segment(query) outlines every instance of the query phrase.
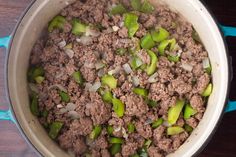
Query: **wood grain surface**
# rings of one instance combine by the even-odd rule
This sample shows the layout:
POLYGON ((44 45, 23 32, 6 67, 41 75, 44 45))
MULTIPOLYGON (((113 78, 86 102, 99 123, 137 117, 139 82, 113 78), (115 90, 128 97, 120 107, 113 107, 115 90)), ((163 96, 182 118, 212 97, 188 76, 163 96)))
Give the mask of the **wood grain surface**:
MULTIPOLYGON (((201 157, 236 157, 236 112, 232 112, 224 115, 223 119, 216 132, 209 143, 205 148, 198 156, 201 157)), ((37 156, 33 149, 29 146, 19 132, 15 125, 9 122, 5 121, 0 121, 0 157, 35 157, 37 156)), ((2 37, 11 34, 19 18, 29 4, 33 0, 0 0, 0 37, 2 37)), ((236 26, 236 0, 203 0, 203 1, 213 13, 216 17, 219 23, 232 26, 236 26)), ((8 109, 8 104, 5 92, 4 83, 4 69, 5 55, 5 50, 0 48, 0 109, 8 109)), ((236 38, 228 38, 227 41, 229 49, 230 56, 232 56, 233 66, 236 70, 236 38)), ((234 72, 234 78, 231 85, 230 98, 236 100, 236 81, 236 72, 234 72)))

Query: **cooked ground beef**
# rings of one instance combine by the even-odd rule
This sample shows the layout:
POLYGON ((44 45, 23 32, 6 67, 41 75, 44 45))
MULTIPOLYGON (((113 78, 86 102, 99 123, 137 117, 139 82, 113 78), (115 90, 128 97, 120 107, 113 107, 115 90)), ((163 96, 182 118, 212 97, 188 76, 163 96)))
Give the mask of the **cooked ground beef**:
MULTIPOLYGON (((201 42, 195 40, 192 34, 196 33, 191 24, 186 21, 183 17, 162 5, 157 6, 152 12, 146 14, 142 9, 132 13, 139 18, 137 22, 139 26, 133 37, 130 37, 130 30, 125 22, 125 15, 120 14, 112 14, 111 10, 118 6, 123 6, 123 12, 133 10, 129 0, 77 0, 76 2, 63 9, 59 16, 50 22, 48 35, 37 41, 32 51, 30 62, 29 78, 32 104, 31 109, 32 113, 39 117, 39 121, 49 132, 50 137, 59 143, 60 147, 68 151, 72 151, 77 156, 88 156, 99 157, 122 156, 127 157, 142 152, 151 157, 161 157, 173 152, 181 146, 191 133, 185 126, 196 128, 202 117, 206 107, 207 97, 203 94, 211 81, 211 76, 209 71, 203 63, 209 61, 208 56, 201 42), (164 40, 175 39, 176 43, 172 50, 170 45, 165 48, 164 55, 161 55, 160 42, 156 42, 151 48, 145 48, 143 41, 151 29, 160 31, 161 27, 170 34, 164 40), (185 100, 185 105, 174 125, 185 130, 173 135, 168 133, 168 128, 172 127, 168 122, 168 111, 175 106, 180 100, 185 100), (187 105, 195 111, 189 118, 184 114, 187 105), (79 33, 75 34, 75 23, 79 24, 79 33), (104 76, 112 77, 108 83, 104 83, 104 76), (147 68, 153 63, 154 72, 150 72, 147 68), (153 59, 150 51, 159 59, 156 63, 153 59), (59 24, 64 21, 62 29, 59 24), (105 98, 105 92, 110 92, 105 98), (52 25, 53 29, 49 30, 52 25), (150 139, 151 143, 147 144, 150 139)), ((153 34, 146 44, 155 41, 153 34)))

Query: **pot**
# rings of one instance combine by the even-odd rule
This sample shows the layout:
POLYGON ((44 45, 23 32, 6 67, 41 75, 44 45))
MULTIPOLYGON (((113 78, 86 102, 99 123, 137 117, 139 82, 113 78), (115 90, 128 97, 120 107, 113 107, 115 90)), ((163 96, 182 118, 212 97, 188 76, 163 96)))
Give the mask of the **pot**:
MULTIPOLYGON (((29 107, 29 103, 27 87, 27 78, 26 76, 31 50, 36 40, 40 37, 41 33, 51 19, 63 8, 75 0, 36 0, 28 7, 11 36, 0 39, 0 46, 6 47, 8 52, 7 54, 5 76, 6 74, 6 86, 11 106, 9 111, 0 111, 0 119, 10 120, 16 124, 29 143, 40 155, 49 157, 65 157, 69 156, 66 152, 59 148, 58 145, 49 138, 46 132, 35 117, 31 113, 29 107)), ((236 36, 236 29, 231 27, 219 26, 214 19, 205 6, 198 0, 152 0, 153 4, 164 3, 181 14, 190 22, 191 22, 199 34, 205 47, 209 54, 212 65, 212 70, 214 89, 209 99, 207 108, 202 120, 184 144, 175 152, 169 155, 171 157, 187 157, 195 155, 201 151, 214 133, 224 113, 236 109, 236 102, 228 101, 228 92, 232 73, 226 45, 224 41, 224 37, 221 30, 225 33, 224 36, 236 36)))

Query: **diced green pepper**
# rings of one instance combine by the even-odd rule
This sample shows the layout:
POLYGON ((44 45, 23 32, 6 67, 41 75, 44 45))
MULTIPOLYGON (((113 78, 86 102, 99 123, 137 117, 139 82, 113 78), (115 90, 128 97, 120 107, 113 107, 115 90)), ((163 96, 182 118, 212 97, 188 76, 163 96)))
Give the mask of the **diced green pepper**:
POLYGON ((113 127, 109 125, 108 127, 107 125, 107 131, 109 135, 113 135, 113 131, 114 131, 113 127))
POLYGON ((93 129, 89 136, 90 139, 94 140, 95 139, 101 134, 102 128, 100 125, 96 125, 93 129))
POLYGON ((110 147, 110 152, 112 156, 113 156, 121 151, 121 144, 112 144, 111 149, 110 147))
POLYGON ((59 133, 63 126, 63 123, 61 122, 53 122, 50 126, 49 135, 52 139, 56 139, 56 138, 59 134, 59 133))
POLYGON ((162 126, 163 120, 164 122, 163 118, 160 118, 158 119, 152 123, 152 128, 154 128, 154 129, 160 126, 161 124, 162 126))
POLYGON ((50 22, 48 27, 48 31, 51 32, 55 29, 58 29, 63 30, 64 29, 64 25, 66 22, 66 21, 65 17, 61 16, 57 16, 53 18, 51 22, 50 22))
POLYGON ((136 153, 130 156, 131 157, 141 157, 136 153))
POLYGON ((116 88, 117 86, 117 79, 116 79, 111 75, 104 75, 101 79, 102 84, 105 85, 106 85, 112 89, 116 88))
POLYGON ((143 65, 142 61, 139 57, 135 56, 134 56, 131 61, 130 65, 133 70, 135 70, 139 68, 139 67, 143 65))
POLYGON ((148 66, 146 70, 148 75, 150 76, 151 75, 155 73, 157 66, 158 59, 156 54, 152 51, 148 50, 147 52, 151 59, 151 64, 149 65, 148 66))
POLYGON ((60 91, 59 90, 59 94, 60 96, 62 101, 66 103, 70 102, 70 98, 68 94, 66 92, 60 91))
POLYGON ((37 76, 35 79, 36 83, 41 84, 44 80, 45 78, 42 76, 37 76))
POLYGON ((155 42, 154 42, 150 33, 148 33, 148 34, 144 36, 141 40, 141 47, 144 49, 150 49, 154 47, 155 46, 155 42))
POLYGON ((112 9, 110 13, 113 15, 119 14, 123 14, 127 12, 127 9, 121 4, 119 4, 114 7, 112 9))
POLYGON ((171 135, 169 136, 173 135, 176 135, 181 133, 185 131, 184 129, 178 126, 173 126, 175 127, 171 127, 167 128, 167 135, 171 135))
POLYGON ((45 73, 43 68, 41 67, 31 67, 28 72, 28 77, 29 81, 34 82, 32 81, 37 81, 35 79, 40 76, 44 76, 44 72, 45 73))
POLYGON ((145 148, 141 148, 143 149, 139 149, 138 152, 140 157, 148 157, 148 154, 145 148))
POLYGON ((148 140, 146 140, 144 144, 144 148, 147 149, 149 148, 152 142, 149 138, 148 140))
POLYGON ((77 71, 72 74, 72 75, 74 79, 78 84, 82 85, 84 81, 83 77, 80 71, 77 71))
POLYGON ((124 17, 124 24, 127 29, 128 29, 128 34, 130 38, 132 38, 138 30, 139 28, 138 20, 138 16, 133 13, 126 13, 124 17))
POLYGON ((176 105, 170 108, 168 112, 168 123, 172 125, 175 124, 178 119, 181 112, 185 103, 183 100, 177 100, 176 105))
POLYGON ((158 31, 154 30, 155 31, 151 31, 151 33, 152 39, 156 42, 160 42, 167 39, 169 37, 169 33, 166 29, 162 28, 159 28, 158 31))
POLYGON ((79 21, 80 20, 74 19, 72 23, 72 34, 77 35, 81 35, 81 34, 86 32, 86 30, 87 26, 79 21))
POLYGON ((104 92, 104 94, 102 96, 103 101, 108 103, 112 103, 113 96, 111 92, 109 91, 108 91, 104 92))
POLYGON ((179 62, 180 58, 181 57, 177 56, 168 55, 168 57, 167 57, 169 61, 177 63, 175 62, 179 62))
POLYGON ((116 54, 123 56, 123 55, 127 53, 127 49, 123 48, 120 48, 116 50, 116 54))
POLYGON ((71 43, 68 44, 63 48, 68 49, 72 49, 73 48, 73 44, 71 43))
POLYGON ((153 100, 147 99, 149 100, 146 100, 147 103, 149 107, 156 107, 158 104, 159 103, 153 100))
POLYGON ((131 3, 130 1, 132 8, 136 11, 140 11, 142 5, 141 0, 131 0, 131 3))
POLYGON ((133 133, 135 130, 135 125, 132 123, 130 123, 127 125, 128 133, 133 133))
POLYGON ((174 48, 176 44, 176 40, 175 39, 172 39, 168 40, 163 40, 158 47, 158 52, 159 50, 160 55, 164 56, 166 48, 167 49, 169 49, 167 50, 172 51, 174 48))
POLYGON ((31 100, 30 109, 33 115, 38 116, 40 115, 38 103, 38 96, 35 94, 33 94, 31 100))
POLYGON ((125 110, 125 106, 123 102, 121 100, 114 98, 113 100, 112 98, 113 109, 115 113, 116 113, 118 117, 123 117, 125 110))
POLYGON ((154 11, 155 9, 153 5, 152 7, 152 5, 148 0, 144 0, 144 1, 141 7, 140 11, 144 13, 150 13, 154 11))
POLYGON ((188 119, 192 116, 196 114, 198 112, 189 105, 191 104, 187 104, 185 107, 184 112, 184 118, 185 120, 188 119))
POLYGON ((192 37, 196 42, 201 43, 201 40, 198 33, 194 30, 192 33, 192 37))
POLYGON ((187 124, 184 124, 184 128, 186 132, 187 131, 189 133, 191 133, 193 130, 193 128, 187 124))
POLYGON ((211 64, 209 67, 205 68, 206 74, 207 72, 210 76, 212 69, 211 64))
POLYGON ((114 144, 122 144, 124 142, 123 139, 115 137, 110 137, 109 139, 109 143, 114 144))
POLYGON ((128 49, 131 54, 134 55, 139 51, 141 50, 140 44, 140 40, 137 38, 133 37, 132 40, 134 46, 133 47, 128 49))
POLYGON ((49 113, 46 109, 44 110, 43 111, 41 114, 42 117, 47 118, 47 117, 49 113))
POLYGON ((210 83, 207 87, 202 94, 202 96, 207 97, 211 95, 213 87, 212 83, 210 83))
POLYGON ((148 91, 146 89, 142 88, 134 88, 133 91, 134 93, 141 96, 146 97, 148 96, 148 91))

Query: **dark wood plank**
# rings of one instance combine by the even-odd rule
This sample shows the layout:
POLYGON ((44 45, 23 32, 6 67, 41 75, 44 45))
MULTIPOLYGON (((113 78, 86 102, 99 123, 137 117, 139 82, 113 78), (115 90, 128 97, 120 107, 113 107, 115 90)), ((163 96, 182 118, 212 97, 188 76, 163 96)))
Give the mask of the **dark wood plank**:
MULTIPOLYGON (((236 118, 236 113, 235 112, 231 113, 228 113, 224 116, 222 121, 215 134, 208 145, 206 147, 199 155, 201 157, 232 157, 236 156, 236 143, 235 145, 236 138, 235 134, 236 130, 236 126, 234 122, 236 118)), ((0 122, 0 157, 31 157, 36 156, 33 150, 25 141, 20 134, 16 127, 12 124, 8 122, 0 122)), ((9 35, 12 31, 21 14, 27 6, 33 0, 0 0, 0 36, 9 35)), ((203 0, 206 5, 210 8, 220 23, 227 25, 236 26, 236 0, 203 0)), ((4 84, 4 71, 3 69, 5 57, 5 53, 4 49, 0 49, 0 109, 7 109, 7 101, 5 93, 4 84)), ((229 48, 229 52, 233 59, 233 67, 236 67, 236 38, 228 38, 227 40, 229 48)), ((230 98, 236 100, 236 92, 233 87, 236 87, 236 80, 234 79, 231 87, 230 98)), ((236 78, 236 73, 234 73, 234 78, 236 78)))

